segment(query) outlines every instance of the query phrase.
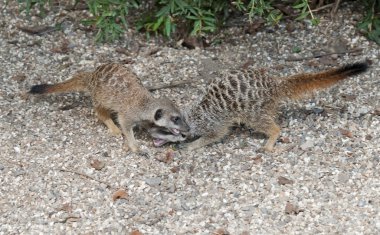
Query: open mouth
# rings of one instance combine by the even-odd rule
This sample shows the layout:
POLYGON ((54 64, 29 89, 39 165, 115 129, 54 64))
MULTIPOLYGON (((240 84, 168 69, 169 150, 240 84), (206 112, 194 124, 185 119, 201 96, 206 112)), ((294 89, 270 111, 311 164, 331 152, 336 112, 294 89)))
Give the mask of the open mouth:
POLYGON ((162 129, 158 129, 157 134, 152 136, 153 138, 153 145, 156 147, 160 147, 168 142, 168 140, 160 138, 158 137, 163 136, 172 135, 170 134, 176 135, 175 133, 179 132, 179 130, 174 128, 172 129, 165 129, 167 130, 162 129), (168 130, 170 131, 167 131, 168 130))
POLYGON ((165 144, 167 143, 167 141, 163 139, 155 138, 154 137, 153 142, 154 146, 156 147, 160 147, 165 144))
POLYGON ((169 142, 173 142, 183 141, 186 139, 186 135, 181 133, 178 129, 167 129, 165 130, 159 130, 152 134, 151 132, 151 136, 153 137, 153 145, 156 147, 160 147, 165 144, 169 142))
POLYGON ((179 129, 173 128, 151 128, 149 131, 153 140, 153 144, 155 147, 159 147, 169 142, 174 142, 183 141, 186 139, 186 135, 182 133, 181 132, 179 129))

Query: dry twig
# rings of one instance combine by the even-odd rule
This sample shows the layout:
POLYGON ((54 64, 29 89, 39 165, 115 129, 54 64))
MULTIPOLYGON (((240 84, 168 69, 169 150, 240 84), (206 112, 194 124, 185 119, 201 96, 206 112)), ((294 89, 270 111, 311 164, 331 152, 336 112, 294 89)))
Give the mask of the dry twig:
POLYGON ((330 15, 331 13, 331 17, 335 17, 340 3, 342 1, 340 0, 335 0, 333 10, 332 8, 330 15))
POLYGON ((104 181, 96 179, 90 176, 83 173, 72 170, 65 169, 61 168, 63 169, 59 169, 59 171, 72 173, 75 174, 76 174, 85 178, 90 179, 97 182, 104 184, 108 187, 106 188, 115 188, 112 185, 104 181))
POLYGON ((16 25, 17 28, 24 32, 29 33, 27 34, 37 35, 41 35, 52 32, 58 30, 58 28, 56 27, 43 25, 37 26, 26 26, 16 25))
MULTIPOLYGON (((341 54, 352 53, 359 52, 363 50, 363 48, 358 48, 356 49, 343 51, 341 52, 334 52, 322 54, 315 55, 311 56, 303 57, 295 58, 297 57, 290 57, 283 59, 286 61, 299 61, 312 59, 336 54, 341 54)), ((280 59, 282 58, 277 58, 280 59)))
POLYGON ((325 5, 312 10, 310 11, 315 12, 321 11, 327 8, 333 7, 334 4, 332 2, 331 4, 327 4, 325 5))
POLYGON ((64 219, 54 221, 54 223, 61 223, 74 222, 78 221, 81 217, 77 216, 69 216, 65 218, 62 218, 64 219))

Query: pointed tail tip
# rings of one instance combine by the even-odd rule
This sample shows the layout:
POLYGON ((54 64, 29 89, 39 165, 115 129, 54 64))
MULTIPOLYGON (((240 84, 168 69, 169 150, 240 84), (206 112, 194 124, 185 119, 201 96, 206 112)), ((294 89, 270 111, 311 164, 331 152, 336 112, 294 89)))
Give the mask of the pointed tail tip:
POLYGON ((36 85, 32 86, 28 93, 33 94, 43 94, 48 92, 48 89, 49 85, 47 84, 43 84, 39 85, 36 85))
POLYGON ((367 61, 362 61, 364 62, 358 62, 344 66, 343 69, 344 70, 348 72, 353 75, 356 74, 358 74, 367 71, 370 65, 371 64, 367 61))

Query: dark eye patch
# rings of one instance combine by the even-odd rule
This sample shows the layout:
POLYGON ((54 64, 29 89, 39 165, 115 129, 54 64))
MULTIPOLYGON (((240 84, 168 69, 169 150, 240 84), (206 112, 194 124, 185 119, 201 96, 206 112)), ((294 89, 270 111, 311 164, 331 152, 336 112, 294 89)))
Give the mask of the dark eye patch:
POLYGON ((162 109, 158 109, 155 114, 154 117, 154 118, 156 121, 162 118, 163 114, 163 110, 162 109))

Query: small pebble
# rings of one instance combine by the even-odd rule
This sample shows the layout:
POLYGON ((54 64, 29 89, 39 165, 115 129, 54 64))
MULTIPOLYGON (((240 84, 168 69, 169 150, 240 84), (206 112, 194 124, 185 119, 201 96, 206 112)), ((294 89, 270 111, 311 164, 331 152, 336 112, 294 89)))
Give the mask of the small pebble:
POLYGON ((161 178, 159 177, 152 177, 154 178, 149 178, 145 179, 145 183, 149 184, 147 185, 154 187, 152 186, 157 186, 161 184, 161 178))
POLYGON ((308 140, 302 144, 300 145, 302 146, 300 146, 303 151, 304 149, 304 151, 310 148, 314 147, 314 141, 310 140, 308 140))
POLYGON ((338 176, 338 181, 341 183, 345 183, 349 180, 349 176, 348 175, 344 173, 340 173, 338 176))
POLYGON ((12 174, 16 177, 26 174, 26 171, 22 169, 18 169, 12 174))

